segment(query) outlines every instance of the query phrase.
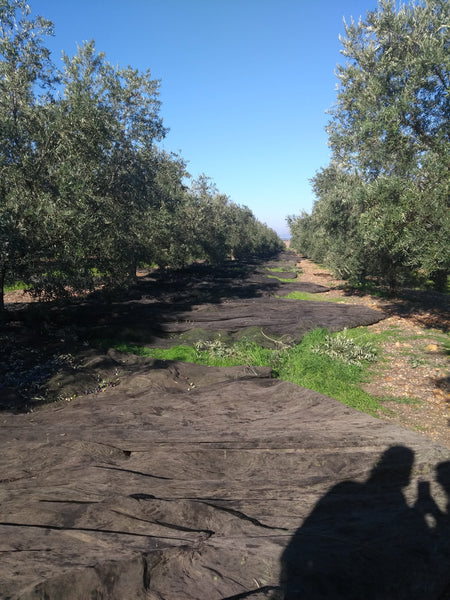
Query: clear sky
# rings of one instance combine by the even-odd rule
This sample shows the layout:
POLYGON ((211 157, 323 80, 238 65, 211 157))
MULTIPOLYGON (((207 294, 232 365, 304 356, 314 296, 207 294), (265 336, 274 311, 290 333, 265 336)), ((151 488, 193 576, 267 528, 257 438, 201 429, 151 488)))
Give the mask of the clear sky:
POLYGON ((166 150, 178 152, 184 159, 193 178, 203 173, 212 178, 221 192, 227 194, 235 203, 248 206, 259 220, 273 228, 283 237, 288 237, 285 216, 311 210, 314 199, 309 180, 317 170, 329 163, 329 154, 325 127, 329 118, 326 112, 336 99, 335 64, 344 62, 338 35, 344 33, 343 18, 357 20, 376 8, 378 0, 29 0, 32 12, 52 20, 55 26, 55 37, 46 41, 58 65, 62 49, 69 55, 76 54, 76 45, 94 38, 97 50, 105 52, 108 62, 143 70, 150 68, 153 77, 160 80, 161 115, 169 132, 162 145, 166 150))

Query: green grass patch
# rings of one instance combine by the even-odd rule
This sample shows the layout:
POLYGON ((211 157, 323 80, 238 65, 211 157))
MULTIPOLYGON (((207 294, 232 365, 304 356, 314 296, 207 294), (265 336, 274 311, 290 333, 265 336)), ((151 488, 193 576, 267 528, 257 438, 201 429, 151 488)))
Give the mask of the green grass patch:
MULTIPOLYGON (((399 404, 404 404, 414 406, 419 406, 425 403, 417 398, 409 396, 383 396, 380 400, 381 404, 389 402, 393 402, 399 404)), ((386 410, 388 409, 383 409, 386 410)))
POLYGON ((244 337, 240 340, 230 345, 224 343, 220 340, 198 342, 194 346, 201 364, 219 366, 235 366, 239 365, 258 366, 270 366, 275 359, 279 351, 270 349, 263 347, 255 342, 244 337))
POLYGON ((339 303, 344 301, 339 298, 324 297, 320 294, 314 294, 305 292, 295 291, 281 298, 286 299, 300 300, 311 301, 322 301, 339 303))
POLYGON ((219 366, 223 367, 240 365, 263 366, 269 366, 273 357, 274 351, 260 346, 254 342, 244 339, 231 345, 218 340, 197 342, 193 346, 179 345, 168 349, 154 348, 123 343, 102 344, 123 352, 166 360, 175 360, 213 366, 219 366))
POLYGON ((443 350, 446 355, 450 355, 450 336, 447 334, 444 335, 440 339, 441 342, 443 346, 443 350))
MULTIPOLYGON (((381 407, 380 400, 361 390, 360 384, 367 380, 369 363, 363 361, 359 364, 349 364, 338 358, 317 352, 317 348, 327 344, 327 339, 336 337, 336 333, 331 335, 324 329, 318 329, 306 335, 300 344, 286 352, 276 370, 277 377, 283 380, 292 382, 339 400, 346 405, 367 413, 375 415, 381 407)), ((350 337, 357 342, 370 342, 373 335, 359 331, 356 336, 350 337)))
POLYGON ((274 278, 282 282, 291 283, 295 281, 295 279, 289 278, 282 278, 272 275, 267 275, 268 278, 274 278))
POLYGON ((24 282, 20 281, 14 281, 16 282, 9 283, 4 286, 4 291, 5 293, 14 291, 25 290, 28 286, 24 282))
POLYGON ((379 335, 368 333, 367 328, 358 328, 349 332, 330 334, 326 329, 318 329, 304 336, 302 342, 294 347, 280 346, 276 349, 265 348, 246 338, 231 344, 226 343, 220 339, 200 341, 191 346, 181 345, 166 349, 160 349, 122 343, 103 343, 120 351, 161 359, 182 361, 214 366, 233 366, 240 365, 273 367, 274 376, 282 380, 289 381, 334 398, 346 405, 367 413, 375 415, 382 405, 378 399, 363 391, 360 386, 363 381, 367 380, 371 362, 375 356, 369 356, 369 347, 375 352, 373 348, 379 335), (326 354, 327 347, 334 346, 333 340, 338 340, 337 345, 340 351, 332 357, 326 354), (364 352, 359 351, 357 364, 352 363, 355 348, 362 348, 364 352), (344 336, 346 341, 343 348, 342 340, 344 336))
POLYGON ((299 268, 293 267, 282 267, 284 266, 277 268, 267 268, 266 270, 270 272, 288 272, 300 274, 303 271, 299 268))
POLYGON ((134 354, 138 356, 151 357, 166 360, 174 360, 188 362, 197 362, 194 348, 189 346, 181 345, 166 349, 154 348, 121 342, 119 343, 109 342, 105 340, 101 345, 104 347, 112 347, 121 352, 134 354))

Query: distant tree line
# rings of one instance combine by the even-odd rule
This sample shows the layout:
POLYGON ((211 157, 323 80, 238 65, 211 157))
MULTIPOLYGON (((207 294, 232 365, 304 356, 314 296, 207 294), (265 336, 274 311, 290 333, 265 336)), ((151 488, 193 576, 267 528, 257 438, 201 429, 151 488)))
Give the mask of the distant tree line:
POLYGON ((395 0, 381 0, 376 10, 367 13, 366 19, 345 25, 346 36, 341 38, 346 64, 337 67, 338 93, 327 131, 332 154, 330 164, 311 179, 316 198, 311 214, 304 213, 288 218, 292 236, 291 245, 316 261, 327 264, 341 277, 363 282, 366 277, 377 277, 393 286, 420 278, 432 280, 438 289, 445 289, 450 264, 450 3, 446 0, 424 0, 396 9, 395 0))
POLYGON ((197 259, 219 262, 230 256, 267 253, 277 250, 282 243, 275 232, 257 221, 249 209, 234 204, 203 175, 189 187, 183 183, 187 178, 186 165, 180 156, 160 150, 157 145, 165 136, 158 98, 159 82, 152 79, 150 73, 111 65, 95 48, 94 42, 85 43, 72 58, 63 53, 63 69, 56 69, 43 40, 53 32, 53 23, 41 17, 33 18, 25 0, 1 0, 0 5, 0 309, 3 305, 3 290, 6 281, 22 280, 34 293, 52 298, 102 285, 118 287, 135 276, 136 267, 143 263, 178 266, 197 259))

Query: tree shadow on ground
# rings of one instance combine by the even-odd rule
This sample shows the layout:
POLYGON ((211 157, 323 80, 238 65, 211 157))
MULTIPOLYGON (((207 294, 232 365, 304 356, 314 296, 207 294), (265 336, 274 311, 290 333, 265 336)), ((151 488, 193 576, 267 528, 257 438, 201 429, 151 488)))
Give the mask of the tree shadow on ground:
POLYGON ((396 316, 413 320, 422 326, 432 329, 438 329, 447 333, 450 329, 450 302, 448 294, 429 290, 418 290, 407 288, 392 290, 386 287, 380 286, 371 286, 366 289, 362 288, 356 288, 349 285, 345 285, 341 288, 346 296, 375 296, 380 298, 381 304, 384 312, 389 316, 396 316))
MULTIPOLYGON (((21 303, 9 306, 4 319, 0 324, 0 410, 26 412, 46 401, 44 388, 46 381, 64 367, 70 367, 75 356, 81 353, 99 337, 116 337, 137 343, 150 343, 155 339, 163 339, 167 336, 161 324, 175 319, 178 312, 191 310, 193 306, 206 303, 213 304, 236 299, 249 299, 274 295, 281 283, 258 272, 258 268, 267 262, 267 258, 253 257, 246 261, 227 261, 221 265, 193 264, 182 269, 157 269, 140 278, 127 288, 106 292, 99 290, 84 297, 72 298, 70 302, 64 301, 21 303)), ((292 253, 281 251, 270 264, 286 264, 292 261, 292 253)))
POLYGON ((280 593, 274 594, 273 599, 300 600, 435 600, 443 598, 450 581, 450 461, 441 463, 436 468, 436 480, 447 496, 447 507, 439 507, 431 495, 429 481, 418 482, 417 500, 412 508, 407 504, 403 491, 410 482, 415 453, 405 446, 394 446, 387 450, 374 466, 367 482, 346 481, 338 484, 322 497, 290 541, 281 559, 280 593))

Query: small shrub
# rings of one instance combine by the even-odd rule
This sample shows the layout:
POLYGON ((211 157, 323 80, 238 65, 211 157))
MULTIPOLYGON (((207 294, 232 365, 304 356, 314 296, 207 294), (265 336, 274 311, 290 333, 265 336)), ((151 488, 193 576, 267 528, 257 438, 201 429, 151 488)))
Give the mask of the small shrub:
POLYGON ((278 351, 265 348, 250 340, 243 338, 241 340, 230 345, 226 344, 220 338, 209 342, 208 340, 196 342, 194 346, 197 356, 198 361, 204 364, 210 364, 237 365, 242 364, 256 366, 268 366, 271 362, 278 351))
POLYGON ((226 344, 220 339, 214 340, 202 340, 195 343, 194 346, 197 356, 200 357, 201 353, 207 353, 218 358, 228 358, 236 354, 235 350, 231 347, 226 344))
POLYGON ((324 342, 312 348, 312 352, 326 355, 333 359, 339 360, 347 364, 361 366, 363 361, 370 362, 374 362, 377 358, 377 352, 375 347, 369 342, 358 342, 354 339, 348 336, 346 329, 334 336, 326 335, 324 342))

